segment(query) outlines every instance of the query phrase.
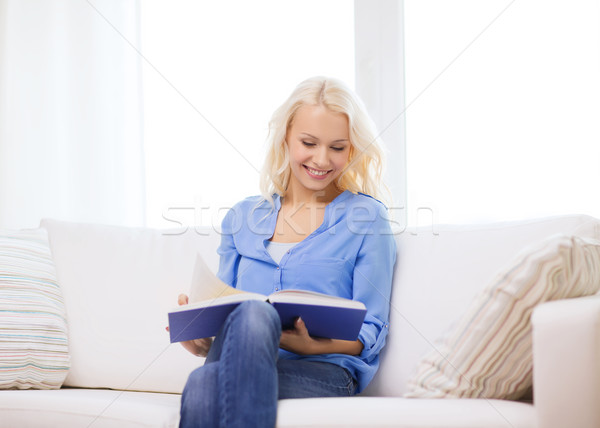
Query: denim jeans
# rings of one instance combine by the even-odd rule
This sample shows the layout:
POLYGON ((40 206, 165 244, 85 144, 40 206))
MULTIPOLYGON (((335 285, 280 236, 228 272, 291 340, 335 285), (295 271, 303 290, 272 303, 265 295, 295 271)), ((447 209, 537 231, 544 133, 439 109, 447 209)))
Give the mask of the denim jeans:
POLYGON ((248 301, 241 304, 230 314, 212 346, 204 365, 190 374, 182 396, 180 427, 228 428, 241 427, 275 427, 278 398, 298 398, 354 395, 357 384, 346 369, 333 364, 300 360, 278 360, 279 341, 281 332, 279 316, 270 304, 258 301, 248 301))

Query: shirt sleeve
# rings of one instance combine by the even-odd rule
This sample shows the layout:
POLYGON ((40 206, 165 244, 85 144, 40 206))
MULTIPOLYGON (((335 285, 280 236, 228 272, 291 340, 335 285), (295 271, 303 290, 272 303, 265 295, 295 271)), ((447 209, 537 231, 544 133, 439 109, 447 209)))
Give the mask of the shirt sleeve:
POLYGON ((236 210, 231 209, 226 215, 221 224, 221 241, 217 251, 220 257, 217 277, 232 287, 236 287, 238 268, 240 257, 240 255, 235 244, 234 235, 236 210))
POLYGON ((360 358, 369 362, 376 358, 384 345, 389 327, 389 311, 393 269, 396 258, 396 245, 387 215, 387 211, 382 204, 370 230, 365 230, 363 241, 358 253, 353 273, 353 298, 363 302, 367 308, 367 313, 358 338, 364 345, 360 358))

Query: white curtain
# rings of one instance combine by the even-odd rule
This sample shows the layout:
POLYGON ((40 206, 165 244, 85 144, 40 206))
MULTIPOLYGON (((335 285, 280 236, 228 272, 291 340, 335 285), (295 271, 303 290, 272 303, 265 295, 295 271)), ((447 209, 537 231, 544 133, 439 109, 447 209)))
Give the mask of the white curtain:
POLYGON ((123 225, 144 225, 144 166, 142 143, 141 83, 141 60, 134 47, 139 43, 139 5, 137 1, 107 0, 84 1, 64 0, 0 0, 0 228, 37 227, 41 218, 48 217, 66 220, 123 225))

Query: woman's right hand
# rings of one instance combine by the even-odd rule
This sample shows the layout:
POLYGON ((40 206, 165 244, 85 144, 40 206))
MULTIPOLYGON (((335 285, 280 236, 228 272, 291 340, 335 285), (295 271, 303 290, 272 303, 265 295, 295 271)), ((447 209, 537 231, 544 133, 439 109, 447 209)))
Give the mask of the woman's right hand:
MULTIPOLYGON (((205 338, 192 340, 188 341, 180 342, 184 348, 194 355, 202 357, 206 357, 209 351, 212 344, 213 339, 209 337, 210 338, 205 338)), ((178 304, 183 305, 188 304, 189 300, 187 295, 183 294, 178 295, 178 304)))

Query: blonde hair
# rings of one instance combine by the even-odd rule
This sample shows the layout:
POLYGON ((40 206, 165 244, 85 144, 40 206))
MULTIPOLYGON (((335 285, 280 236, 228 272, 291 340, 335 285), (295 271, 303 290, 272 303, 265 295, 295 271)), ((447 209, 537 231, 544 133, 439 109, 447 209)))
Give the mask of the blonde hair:
POLYGON ((260 188, 262 196, 273 205, 273 193, 285 196, 291 173, 286 135, 291 126, 298 109, 304 105, 322 105, 334 112, 342 113, 348 118, 350 141, 351 145, 348 163, 336 181, 337 188, 342 191, 349 190, 354 193, 362 192, 378 199, 383 198, 381 178, 383 170, 383 155, 380 141, 373 122, 367 113, 362 101, 342 82, 336 79, 319 76, 307 79, 299 84, 288 98, 274 113, 269 124, 269 132, 267 152, 260 179, 260 188))

